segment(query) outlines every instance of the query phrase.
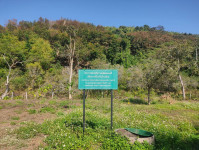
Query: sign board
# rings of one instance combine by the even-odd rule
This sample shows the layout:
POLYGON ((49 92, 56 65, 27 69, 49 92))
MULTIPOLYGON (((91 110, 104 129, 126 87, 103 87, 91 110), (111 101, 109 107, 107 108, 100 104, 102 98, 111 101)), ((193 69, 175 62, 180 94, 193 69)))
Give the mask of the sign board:
POLYGON ((79 70, 78 75, 79 76, 78 87, 80 89, 118 89, 118 70, 79 70))

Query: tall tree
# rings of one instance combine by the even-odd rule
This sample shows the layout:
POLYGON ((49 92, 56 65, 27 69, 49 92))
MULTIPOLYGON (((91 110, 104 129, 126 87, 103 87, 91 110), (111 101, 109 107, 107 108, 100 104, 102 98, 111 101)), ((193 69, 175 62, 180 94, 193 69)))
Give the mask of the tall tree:
POLYGON ((184 66, 185 68, 188 63, 186 62, 189 61, 191 59, 192 59, 191 53, 193 50, 193 49, 187 41, 183 41, 185 42, 182 44, 178 44, 176 48, 175 47, 173 52, 175 53, 174 57, 176 57, 177 61, 177 71, 180 83, 181 83, 183 98, 184 101, 186 99, 186 95, 184 82, 180 73, 181 70, 184 66))
POLYGON ((69 51, 69 99, 72 99, 72 84, 73 70, 74 60, 76 48, 76 33, 74 29, 73 28, 69 28, 69 45, 68 43, 67 47, 69 51))
POLYGON ((151 100, 150 97, 151 92, 152 88, 154 88, 156 84, 157 84, 159 79, 166 73, 167 69, 163 63, 159 60, 155 59, 148 59, 143 66, 143 71, 144 81, 143 81, 146 88, 147 88, 148 94, 148 104, 150 105, 151 100))
POLYGON ((8 94, 9 90, 9 86, 11 78, 10 79, 11 73, 13 68, 15 68, 17 64, 23 63, 23 61, 25 57, 25 53, 26 51, 25 46, 25 42, 18 41, 17 37, 16 37, 12 35, 7 34, 5 35, 1 35, 0 42, 0 54, 1 59, 3 59, 8 69, 8 72, 6 76, 6 84, 5 82, 6 89, 4 93, 2 94, 1 98, 3 99, 8 94))
POLYGON ((184 101, 186 99, 185 84, 182 77, 181 72, 182 72, 184 68, 188 68, 189 62, 191 62, 192 58, 192 54, 194 50, 190 42, 186 40, 183 41, 182 41, 167 43, 164 45, 163 46, 157 54, 158 56, 157 58, 163 62, 167 65, 167 68, 172 68, 173 71, 175 71, 178 77, 179 81, 181 85, 182 93, 184 101))

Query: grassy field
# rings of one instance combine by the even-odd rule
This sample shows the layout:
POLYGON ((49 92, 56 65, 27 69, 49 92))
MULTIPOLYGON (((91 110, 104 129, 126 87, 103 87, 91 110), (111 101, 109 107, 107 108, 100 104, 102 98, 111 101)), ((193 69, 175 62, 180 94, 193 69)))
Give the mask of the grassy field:
POLYGON ((102 99, 86 99, 86 129, 85 134, 83 137, 82 124, 82 117, 83 113, 82 104, 82 100, 71 100, 57 99, 52 100, 48 99, 32 100, 4 100, 0 101, 0 115, 1 119, 0 128, 0 149, 67 149, 122 149, 126 150, 131 149, 150 149, 176 150, 179 149, 186 150, 199 149, 199 102, 195 101, 176 101, 172 104, 156 102, 155 104, 147 105, 142 101, 133 99, 127 100, 118 100, 114 99, 114 110, 113 123, 114 129, 110 131, 110 98, 106 98, 102 99), (131 145, 125 137, 122 137, 114 133, 114 130, 120 128, 136 128, 146 130, 152 132, 155 136, 155 145, 142 144, 138 143, 131 145))

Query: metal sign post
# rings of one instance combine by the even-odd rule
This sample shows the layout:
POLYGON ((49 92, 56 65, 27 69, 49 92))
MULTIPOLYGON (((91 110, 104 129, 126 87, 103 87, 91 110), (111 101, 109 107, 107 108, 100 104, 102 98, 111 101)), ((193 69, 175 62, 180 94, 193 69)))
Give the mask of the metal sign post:
POLYGON ((83 91, 83 135, 85 131, 85 88, 83 91))
POLYGON ((113 129, 113 90, 111 90, 111 129, 113 129))
POLYGON ((85 121, 85 89, 96 89, 107 90, 111 90, 111 129, 113 129, 113 89, 118 89, 118 71, 116 70, 79 70, 78 75, 78 88, 83 90, 83 135, 85 131, 86 122, 85 121))

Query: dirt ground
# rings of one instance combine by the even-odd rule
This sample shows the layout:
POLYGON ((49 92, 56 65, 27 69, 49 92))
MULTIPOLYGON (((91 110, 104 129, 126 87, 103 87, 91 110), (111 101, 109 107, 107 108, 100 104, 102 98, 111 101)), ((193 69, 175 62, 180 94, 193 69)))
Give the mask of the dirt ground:
MULTIPOLYGON (((41 100, 0 100, 0 149, 3 150, 13 150, 17 149, 24 150, 37 150, 40 145, 44 145, 43 141, 45 137, 43 136, 45 135, 41 135, 34 137, 35 138, 25 140, 17 139, 16 135, 10 134, 9 133, 23 125, 23 123, 29 122, 33 122, 41 124, 42 123, 46 120, 51 120, 56 118, 57 117, 56 112, 52 113, 53 112, 45 112, 43 113, 39 112, 41 109, 49 105, 49 104, 48 100, 43 101, 41 105, 41 100), (35 113, 31 113, 27 110, 33 110, 37 112, 35 113)), ((71 110, 67 107, 62 109, 62 112, 66 113, 71 110)), ((56 108, 55 111, 61 111, 56 108)), ((54 103, 56 102, 55 100, 54 103)))

